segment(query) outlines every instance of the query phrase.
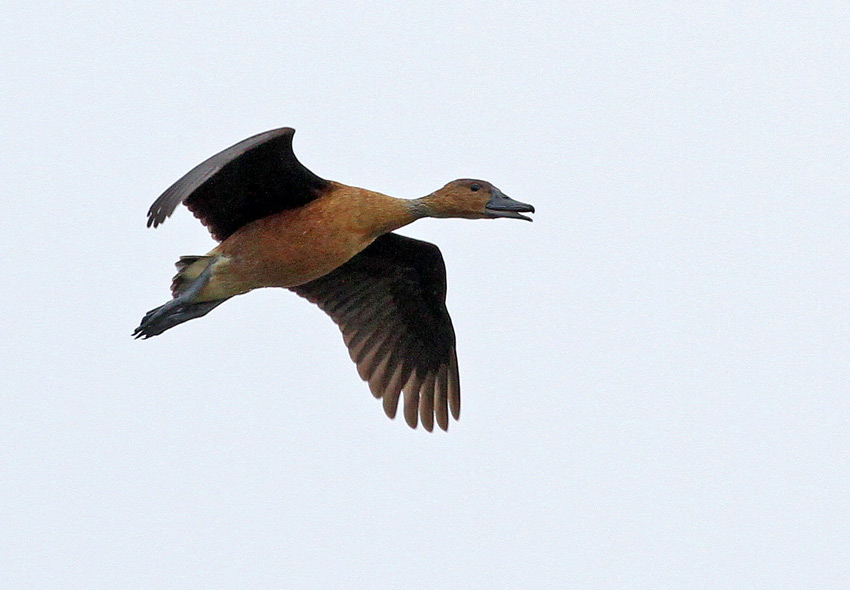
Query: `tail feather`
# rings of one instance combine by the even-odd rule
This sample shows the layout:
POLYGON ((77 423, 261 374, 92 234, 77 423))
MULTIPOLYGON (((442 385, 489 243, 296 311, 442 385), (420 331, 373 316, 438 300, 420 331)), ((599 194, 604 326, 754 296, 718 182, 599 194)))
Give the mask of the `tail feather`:
POLYGON ((181 256, 179 260, 174 264, 177 269, 177 273, 172 280, 171 289, 173 297, 178 297, 190 287, 210 265, 216 257, 211 255, 198 255, 194 256, 181 256))

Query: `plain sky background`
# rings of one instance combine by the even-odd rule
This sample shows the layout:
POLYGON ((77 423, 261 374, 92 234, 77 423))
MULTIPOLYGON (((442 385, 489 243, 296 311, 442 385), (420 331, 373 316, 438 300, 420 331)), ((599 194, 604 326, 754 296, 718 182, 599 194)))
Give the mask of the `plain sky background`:
POLYGON ((850 583, 850 73, 850 5, 846 2, 337 2, 3 2, 2 6, 0 289, 0 588, 765 588, 847 588, 850 583), (457 334, 463 396, 462 420, 433 435, 387 419, 358 376, 334 324, 318 309, 283 289, 254 292, 148 342, 129 337, 144 312, 165 301, 177 256, 207 252, 215 243, 184 207, 157 231, 145 228, 146 208, 166 188, 196 163, 249 135, 283 125, 296 127, 295 150, 302 162, 320 176, 398 196, 419 197, 458 177, 481 177, 537 208, 536 222, 425 220, 401 232, 440 245, 448 266, 449 302, 457 334))

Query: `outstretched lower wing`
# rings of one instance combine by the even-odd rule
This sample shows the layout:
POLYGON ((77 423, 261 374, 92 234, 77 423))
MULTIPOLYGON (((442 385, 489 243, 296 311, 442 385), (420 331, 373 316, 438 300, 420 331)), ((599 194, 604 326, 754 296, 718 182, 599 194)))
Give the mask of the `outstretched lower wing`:
POLYGON ((195 167, 164 192, 149 209, 147 225, 155 227, 164 222, 180 203, 184 203, 207 228, 216 240, 222 241, 242 226, 252 221, 288 209, 299 207, 313 200, 329 189, 331 183, 315 175, 298 161, 292 149, 294 128, 282 128, 269 131, 250 137, 211 157, 195 167))
POLYGON ((341 330, 346 344, 362 378, 367 381, 374 396, 382 399, 385 412, 391 418, 395 417, 400 395, 404 392, 404 415, 408 424, 415 429, 419 418, 426 429, 432 431, 435 415, 438 425, 444 430, 448 429, 449 409, 456 420, 460 416, 460 394, 454 330, 445 304, 446 290, 445 266, 438 246, 392 233, 379 237, 368 247, 339 268, 320 278, 291 289, 297 294, 316 304, 331 317, 341 330))

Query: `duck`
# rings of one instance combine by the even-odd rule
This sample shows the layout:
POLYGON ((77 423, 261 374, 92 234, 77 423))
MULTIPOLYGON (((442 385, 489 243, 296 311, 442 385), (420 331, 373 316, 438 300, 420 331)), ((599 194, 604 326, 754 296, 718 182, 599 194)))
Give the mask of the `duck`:
POLYGON ((417 200, 399 198, 321 178, 302 165, 293 152, 294 129, 286 126, 249 137, 198 164, 163 192, 148 209, 146 226, 157 228, 183 203, 207 229, 218 245, 205 255, 179 257, 171 287, 172 299, 145 314, 132 336, 143 339, 154 337, 179 324, 203 316, 231 298, 259 288, 276 287, 288 289, 319 307, 336 323, 360 375, 389 418, 395 418, 402 395, 404 420, 413 429, 420 423, 429 433, 436 423, 443 430, 460 417, 460 385, 455 332, 446 304, 446 267, 438 246, 394 232, 421 218, 516 219, 531 221, 524 213, 534 213, 534 206, 510 198, 488 181, 460 178, 417 200))

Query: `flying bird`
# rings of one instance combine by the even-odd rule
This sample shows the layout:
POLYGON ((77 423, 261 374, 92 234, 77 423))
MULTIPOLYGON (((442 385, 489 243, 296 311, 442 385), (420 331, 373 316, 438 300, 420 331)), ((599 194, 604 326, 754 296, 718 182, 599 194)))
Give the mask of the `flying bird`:
POLYGON ((405 422, 414 429, 419 421, 430 432, 435 422, 445 431, 449 425, 449 411, 456 421, 460 411, 460 389, 454 330, 446 305, 446 271, 438 246, 391 232, 423 217, 480 219, 507 218, 532 220, 522 213, 534 212, 534 207, 509 198, 489 182, 472 179, 458 179, 419 199, 402 199, 320 178, 298 162, 292 147, 294 128, 280 128, 252 136, 205 160, 180 178, 154 202, 147 213, 147 226, 158 227, 182 202, 205 225, 219 245, 205 255, 180 257, 171 287, 173 299, 147 313, 133 334, 137 338, 150 338, 190 319, 199 318, 232 297, 263 287, 285 287, 320 307, 339 326, 349 353, 374 396, 382 399, 385 413, 393 419, 403 392, 405 422))

